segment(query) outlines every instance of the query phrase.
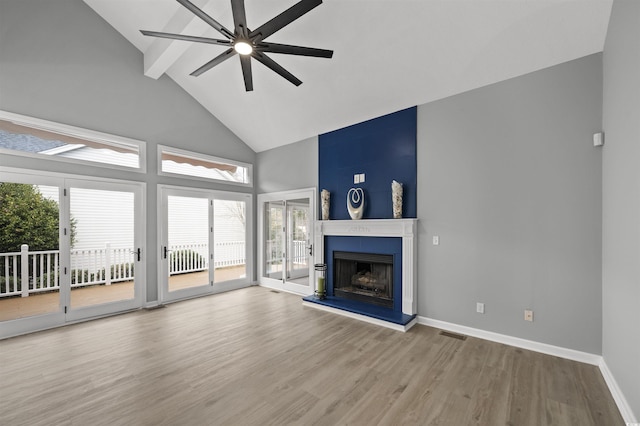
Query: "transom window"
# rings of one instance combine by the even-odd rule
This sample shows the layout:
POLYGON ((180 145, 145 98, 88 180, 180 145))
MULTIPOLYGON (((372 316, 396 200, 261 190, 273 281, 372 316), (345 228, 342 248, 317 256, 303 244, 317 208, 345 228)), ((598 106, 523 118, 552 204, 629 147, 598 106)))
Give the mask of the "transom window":
POLYGON ((252 166, 251 164, 215 157, 171 147, 159 145, 158 150, 159 165, 158 169, 160 175, 182 175, 200 179, 212 180, 241 185, 252 186, 252 166))
POLYGON ((41 158, 46 158, 58 161, 96 163, 106 167, 132 169, 144 172, 145 166, 144 158, 145 148, 144 142, 39 119, 3 111, 0 111, 0 151, 16 155, 41 158))

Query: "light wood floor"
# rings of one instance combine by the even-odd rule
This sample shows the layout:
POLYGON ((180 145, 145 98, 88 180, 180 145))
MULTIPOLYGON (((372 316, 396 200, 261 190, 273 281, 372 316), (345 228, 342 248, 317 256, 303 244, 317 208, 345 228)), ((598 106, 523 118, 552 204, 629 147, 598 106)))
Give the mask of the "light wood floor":
POLYGON ((0 341, 0 425, 281 425, 285 424, 352 425, 601 425, 612 426, 624 424, 597 367, 469 337, 464 341, 440 335, 438 329, 417 325, 405 334, 303 306, 299 297, 256 287, 172 304, 164 308, 127 314, 0 341))

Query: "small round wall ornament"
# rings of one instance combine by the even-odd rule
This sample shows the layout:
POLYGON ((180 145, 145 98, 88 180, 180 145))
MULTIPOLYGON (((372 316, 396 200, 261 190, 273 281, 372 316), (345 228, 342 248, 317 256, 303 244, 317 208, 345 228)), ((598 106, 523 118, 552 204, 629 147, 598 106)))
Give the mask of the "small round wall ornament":
POLYGON ((351 188, 347 194, 347 208, 351 219, 356 220, 362 219, 364 210, 365 203, 365 199, 364 192, 361 188, 351 188))

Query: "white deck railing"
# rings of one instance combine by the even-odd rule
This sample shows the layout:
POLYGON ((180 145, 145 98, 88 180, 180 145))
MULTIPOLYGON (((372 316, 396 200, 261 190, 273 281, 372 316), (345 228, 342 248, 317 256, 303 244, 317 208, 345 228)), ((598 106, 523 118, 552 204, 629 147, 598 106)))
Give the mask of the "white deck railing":
MULTIPOLYGON (((59 289, 59 250, 39 251, 29 251, 28 245, 22 245, 20 252, 0 253, 0 297, 15 296, 26 297, 30 294, 59 289)), ((113 248, 108 244, 104 248, 96 249, 71 250, 70 264, 71 288, 94 285, 108 285, 119 282, 134 280, 134 253, 132 248, 113 248)), ((169 265, 169 275, 208 270, 208 244, 186 244, 170 246, 169 265)), ((214 268, 242 265, 246 263, 245 241, 217 243, 214 252, 214 268)))
MULTIPOLYGON (((269 264, 280 264, 282 261, 282 254, 284 249, 284 245, 282 239, 266 240, 265 261, 269 264)), ((289 257, 294 264, 307 264, 307 258, 308 258, 306 241, 302 240, 294 240, 292 247, 293 253, 290 253, 289 257)))

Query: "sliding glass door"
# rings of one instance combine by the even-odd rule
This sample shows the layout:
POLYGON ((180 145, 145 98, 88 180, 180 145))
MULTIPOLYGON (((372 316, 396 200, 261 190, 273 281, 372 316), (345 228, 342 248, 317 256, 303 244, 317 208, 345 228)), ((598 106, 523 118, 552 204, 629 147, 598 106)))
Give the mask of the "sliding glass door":
POLYGON ((162 278, 159 291, 161 301, 165 302, 199 296, 241 287, 250 283, 250 270, 247 261, 251 248, 251 224, 250 220, 251 202, 251 195, 163 186, 160 190, 160 229, 161 251, 160 274, 162 278))
POLYGON ((247 254, 251 247, 246 244, 247 238, 247 201, 240 199, 227 199, 215 198, 213 202, 213 232, 214 250, 213 254, 214 284, 240 280, 248 281, 247 268, 247 254))
POLYGON ((315 189, 259 195, 259 234, 260 238, 259 245, 260 283, 265 286, 301 294, 310 294, 312 291, 310 278, 313 274, 312 256, 313 248, 312 244, 313 218, 315 189))
POLYGON ((68 260, 62 272, 70 291, 67 303, 67 320, 79 320, 138 308, 142 306, 145 271, 144 264, 144 249, 143 187, 141 184, 78 180, 66 180, 65 195, 69 213, 69 227, 62 232, 67 234, 69 243, 68 260))
POLYGON ((0 172, 0 338, 63 324, 67 322, 138 308, 142 305, 141 285, 144 281, 142 212, 143 190, 141 185, 0 172))
POLYGON ((0 182, 0 325, 7 333, 0 333, 0 337, 13 334, 12 330, 28 329, 30 324, 35 328, 46 326, 47 322, 59 323, 64 321, 64 305, 60 285, 60 241, 61 229, 60 222, 62 215, 60 204, 62 180, 44 185, 44 179, 25 177, 19 178, 5 176, 0 182))
POLYGON ((307 285, 309 276, 310 253, 311 249, 310 231, 311 225, 310 218, 309 203, 309 199, 298 199, 294 200, 285 201, 286 207, 286 217, 287 221, 285 229, 286 251, 286 273, 285 280, 307 285))
POLYGON ((136 263, 141 261, 141 245, 136 242, 136 192, 131 188, 101 184, 99 189, 92 184, 90 188, 86 183, 79 186, 73 186, 69 188, 71 228, 70 275, 71 286, 70 301, 71 312, 91 311, 90 307, 121 302, 130 302, 136 300, 136 281, 140 281, 136 263))
POLYGON ((277 280, 284 280, 284 270, 283 265, 285 262, 284 253, 285 243, 285 205, 283 200, 264 202, 264 229, 263 260, 264 276, 270 278, 277 280))
POLYGON ((206 287, 210 284, 209 275, 209 243, 210 237, 209 226, 209 200, 205 198, 171 195, 167 197, 167 213, 168 217, 167 226, 168 231, 167 235, 168 240, 163 249, 163 256, 168 264, 167 276, 169 292, 176 292, 181 290, 206 287))

